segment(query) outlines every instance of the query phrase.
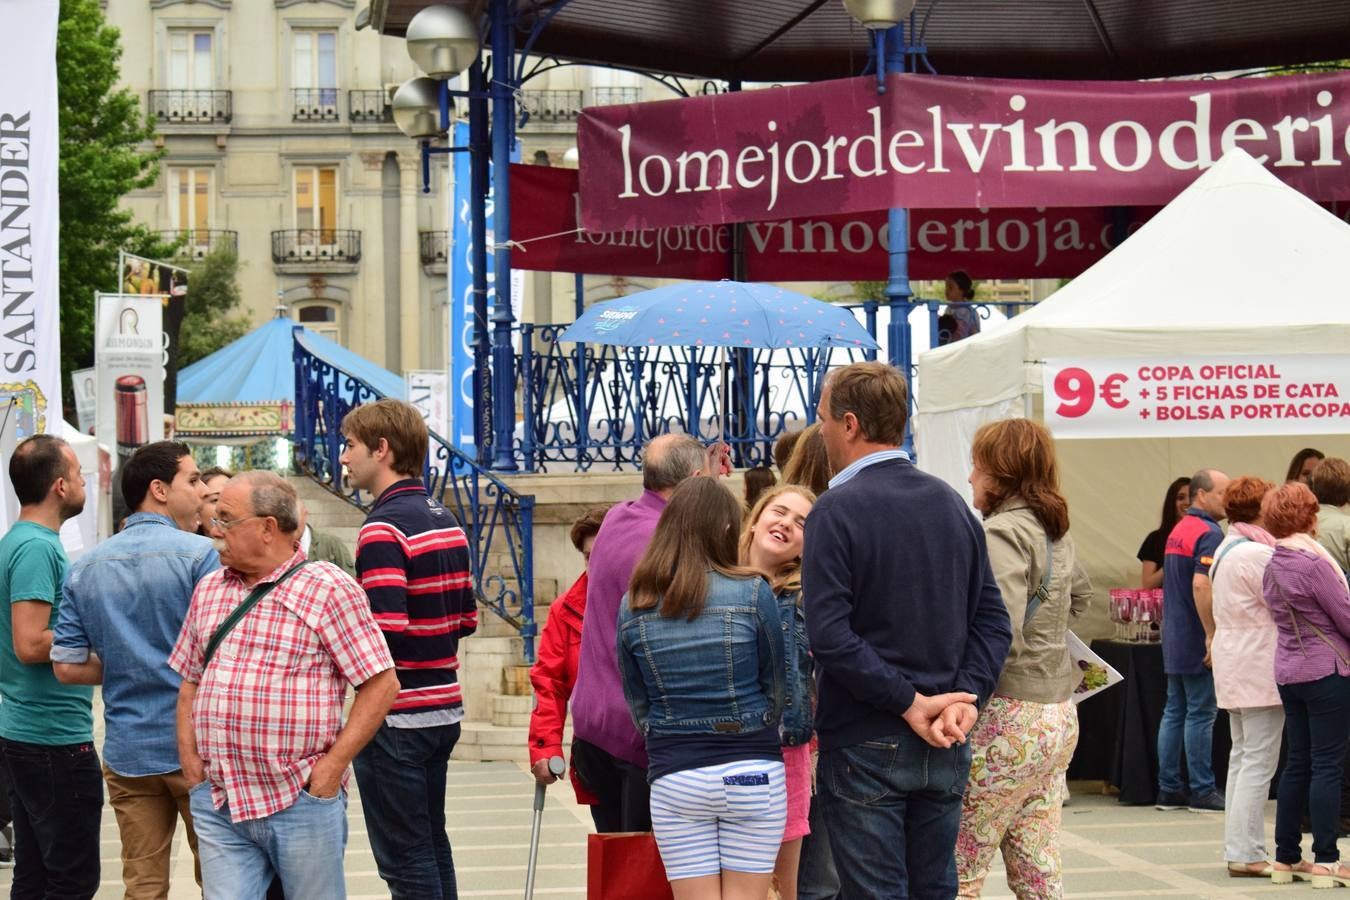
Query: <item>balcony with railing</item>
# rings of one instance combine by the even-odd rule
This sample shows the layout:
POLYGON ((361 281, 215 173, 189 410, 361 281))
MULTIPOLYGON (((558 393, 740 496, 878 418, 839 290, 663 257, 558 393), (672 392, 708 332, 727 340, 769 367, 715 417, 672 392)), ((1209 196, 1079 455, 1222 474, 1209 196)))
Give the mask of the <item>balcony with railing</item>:
POLYGON ((234 230, 210 229, 179 229, 175 230, 160 230, 160 239, 166 242, 179 242, 176 257, 180 259, 200 260, 218 250, 226 250, 237 255, 238 249, 238 233, 234 230))
POLYGON ((574 124, 579 116, 583 103, 583 92, 579 90, 549 89, 525 90, 521 92, 520 101, 522 110, 528 114, 529 121, 533 123, 574 124))
POLYGON ((422 265, 426 274, 445 274, 449 256, 450 245, 448 231, 423 231, 419 233, 420 256, 422 265))
POLYGON ((637 103, 642 100, 642 88, 635 86, 601 86, 591 88, 591 101, 589 105, 596 106, 604 106, 637 103))
POLYGON ((348 119, 351 124, 392 124, 393 120, 389 94, 385 89, 376 90, 349 90, 348 119))
POLYGON ((302 88, 293 90, 293 122, 326 122, 331 123, 340 121, 340 113, 338 103, 338 88, 302 88))
POLYGON ((272 259, 277 269, 286 271, 349 272, 354 271, 361 258, 361 231, 340 229, 292 229, 272 231, 272 259))
POLYGON ((149 110, 157 125, 225 125, 230 123, 232 118, 232 92, 228 90, 150 90, 148 94, 149 110))

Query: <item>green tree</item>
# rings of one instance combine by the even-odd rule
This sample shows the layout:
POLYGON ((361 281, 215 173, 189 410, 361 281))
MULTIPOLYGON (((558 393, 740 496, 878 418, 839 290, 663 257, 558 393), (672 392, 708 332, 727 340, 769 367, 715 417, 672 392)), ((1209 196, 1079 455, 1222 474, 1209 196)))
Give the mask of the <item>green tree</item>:
POLYGON ((61 0, 57 48, 59 122, 60 298, 63 382, 68 385, 68 372, 92 363, 95 313, 94 292, 118 290, 117 257, 122 249, 152 258, 165 258, 174 248, 145 227, 133 224, 131 213, 118 205, 131 190, 151 187, 159 177, 158 160, 162 154, 149 146, 155 130, 130 89, 116 89, 121 51, 119 30, 107 25, 99 0, 61 0))
POLYGON ((186 308, 179 336, 180 353, 179 362, 180 370, 238 339, 250 330, 248 311, 241 309, 241 294, 237 283, 238 259, 235 252, 227 248, 220 248, 210 253, 190 270, 186 308))

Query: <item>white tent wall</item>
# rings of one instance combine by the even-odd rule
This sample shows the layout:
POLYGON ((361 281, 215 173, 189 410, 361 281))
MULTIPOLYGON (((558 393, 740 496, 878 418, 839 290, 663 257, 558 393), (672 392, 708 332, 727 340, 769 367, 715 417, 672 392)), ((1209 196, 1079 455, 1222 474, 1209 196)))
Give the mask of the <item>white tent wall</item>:
MULTIPOLYGON (((1008 415, 1027 415, 1026 397, 1032 397, 1031 415, 1040 421, 1040 362, 1048 358, 1157 357, 1216 354, 1345 354, 1350 347, 1350 226, 1278 180, 1247 154, 1235 150, 1206 172, 1128 240, 1056 294, 1002 326, 920 356, 915 431, 920 464, 967 495, 970 440, 979 424, 1008 415)), ((1062 476, 1079 553, 1100 594, 1112 587, 1137 586, 1139 571, 1134 556, 1143 537, 1156 526, 1167 484, 1204 466, 1281 481, 1294 452, 1308 445, 1350 459, 1350 436, 1343 435, 1057 441, 1062 476)))

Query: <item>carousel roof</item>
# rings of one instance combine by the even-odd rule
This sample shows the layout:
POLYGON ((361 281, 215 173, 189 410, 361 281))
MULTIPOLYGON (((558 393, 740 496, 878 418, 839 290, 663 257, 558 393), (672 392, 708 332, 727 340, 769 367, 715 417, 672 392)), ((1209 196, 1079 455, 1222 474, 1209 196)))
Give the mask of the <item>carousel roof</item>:
POLYGON ((207 403, 253 403, 286 401, 295 402, 295 369, 293 359, 293 343, 297 338, 310 353, 369 384, 384 396, 403 398, 406 392, 403 379, 334 342, 296 324, 290 318, 274 318, 245 336, 179 372, 177 399, 179 405, 207 403))
MULTIPOLYGON (((933 66, 943 75, 1056 79, 1133 79, 1186 75, 1342 59, 1350 42, 1350 3, 1339 0, 939 0, 917 0, 914 29, 933 66)), ((525 48, 532 19, 555 13, 530 49, 534 54, 590 64, 610 65, 696 77, 764 82, 821 80, 858 75, 867 59, 866 34, 837 0, 573 0, 555 10, 560 0, 516 0, 521 17, 516 46, 525 48)), ((487 0, 369 0, 370 22, 385 35, 402 35, 415 12, 436 2, 448 2, 478 16, 485 12, 487 0)))

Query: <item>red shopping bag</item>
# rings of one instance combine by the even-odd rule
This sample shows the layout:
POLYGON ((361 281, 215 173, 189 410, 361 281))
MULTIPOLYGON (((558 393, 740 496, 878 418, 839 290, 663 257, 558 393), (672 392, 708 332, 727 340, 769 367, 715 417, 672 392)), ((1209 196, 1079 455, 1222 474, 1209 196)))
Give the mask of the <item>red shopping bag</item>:
POLYGON ((591 834, 588 838, 587 900, 674 900, 653 834, 646 832, 628 833, 591 834))

